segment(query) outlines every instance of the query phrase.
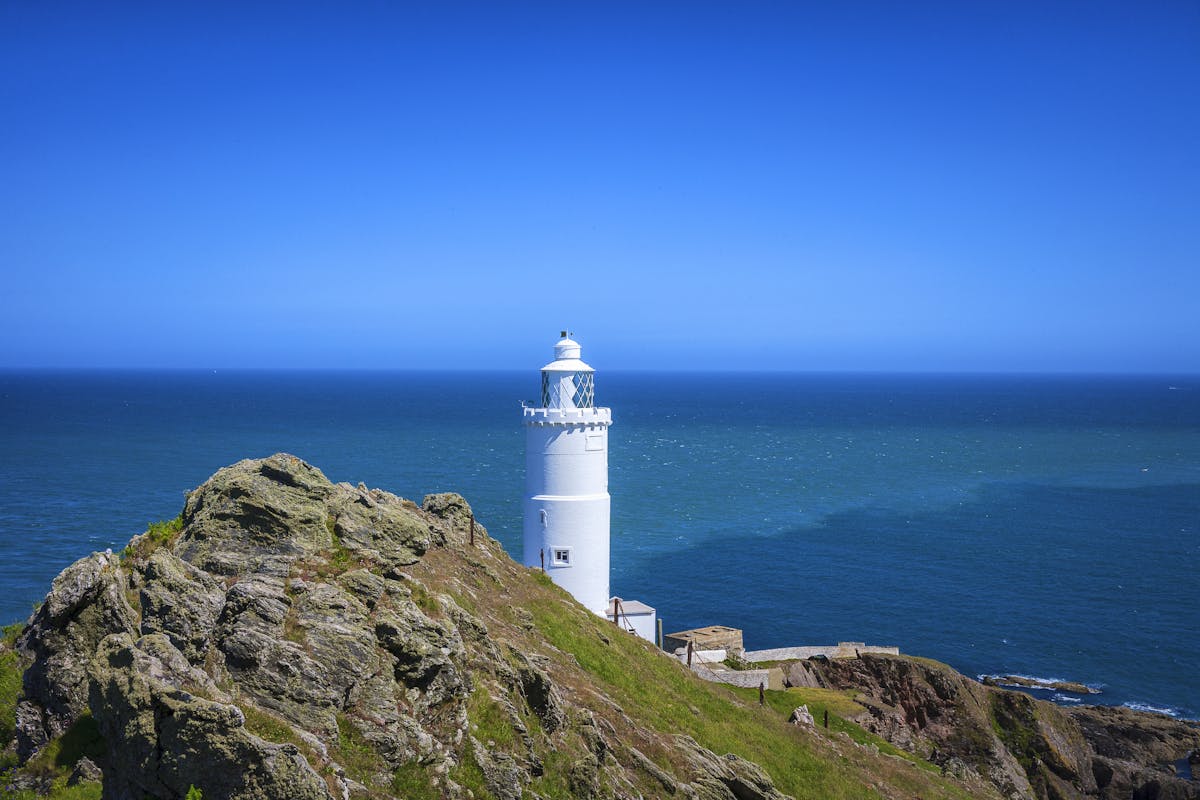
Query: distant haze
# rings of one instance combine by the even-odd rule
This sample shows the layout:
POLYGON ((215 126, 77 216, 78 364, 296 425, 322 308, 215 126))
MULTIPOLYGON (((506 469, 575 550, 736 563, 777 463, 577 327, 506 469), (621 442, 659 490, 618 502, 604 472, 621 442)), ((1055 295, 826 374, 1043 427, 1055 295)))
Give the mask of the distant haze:
POLYGON ((604 369, 1200 372, 1200 4, 1166 0, 1157 3, 519 4, 159 4, 145 7, 7 2, 0 16, 0 367, 538 368, 562 327, 576 331, 587 360, 604 369))

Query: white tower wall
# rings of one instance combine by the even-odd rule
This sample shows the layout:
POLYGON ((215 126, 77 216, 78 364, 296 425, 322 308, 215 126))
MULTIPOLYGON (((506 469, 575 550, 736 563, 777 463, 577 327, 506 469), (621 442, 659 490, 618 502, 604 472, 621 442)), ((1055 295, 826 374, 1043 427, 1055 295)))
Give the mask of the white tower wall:
POLYGON ((610 409, 593 407, 592 369, 579 359, 580 347, 565 336, 555 347, 556 360, 543 368, 542 407, 525 407, 522 418, 526 429, 526 489, 524 501, 524 564, 544 568, 553 581, 567 590, 583 605, 602 616, 609 608, 610 527, 610 498, 608 492, 608 428, 612 421, 610 409))

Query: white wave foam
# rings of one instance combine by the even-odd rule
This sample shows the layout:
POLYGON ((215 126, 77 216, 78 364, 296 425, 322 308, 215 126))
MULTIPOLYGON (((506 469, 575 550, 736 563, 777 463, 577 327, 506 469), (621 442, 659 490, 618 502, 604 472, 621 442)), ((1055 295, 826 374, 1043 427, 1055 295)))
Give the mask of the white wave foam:
POLYGON ((1123 706, 1136 711, 1142 711, 1161 714, 1180 719, 1182 715, 1179 709, 1168 707, 1161 707, 1135 701, 1131 701, 1122 704, 1123 706))

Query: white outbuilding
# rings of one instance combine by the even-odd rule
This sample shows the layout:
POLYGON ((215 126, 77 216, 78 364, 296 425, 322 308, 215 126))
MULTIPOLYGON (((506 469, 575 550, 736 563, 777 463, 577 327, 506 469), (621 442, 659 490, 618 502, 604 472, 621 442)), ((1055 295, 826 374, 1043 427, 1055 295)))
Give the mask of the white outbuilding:
POLYGON ((582 348, 563 331, 554 348, 554 360, 542 368, 540 405, 523 407, 523 420, 526 431, 526 491, 524 501, 524 564, 541 569, 594 613, 612 619, 616 608, 618 623, 652 641, 655 637, 655 610, 637 601, 620 601, 609 594, 610 550, 610 496, 608 490, 608 429, 612 422, 611 409, 595 407, 594 369, 580 359, 582 348))

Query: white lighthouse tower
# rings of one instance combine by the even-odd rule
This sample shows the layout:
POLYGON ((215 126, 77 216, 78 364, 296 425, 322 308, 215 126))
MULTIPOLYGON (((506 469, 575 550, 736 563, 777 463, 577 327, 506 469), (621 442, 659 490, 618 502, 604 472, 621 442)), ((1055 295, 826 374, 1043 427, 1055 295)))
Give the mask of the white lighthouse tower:
POLYGON ((595 407, 594 370, 580 359, 581 348, 564 330, 554 348, 554 360, 542 368, 540 405, 523 407, 523 420, 526 430, 526 491, 524 501, 524 564, 542 569, 586 607, 650 641, 655 641, 656 609, 635 600, 622 601, 609 595, 610 553, 610 496, 608 492, 608 429, 612 422, 611 409, 595 407))
POLYGON ((594 370, 580 359, 581 347, 564 332, 554 348, 554 360, 541 369, 541 406, 523 408, 523 420, 526 431, 526 492, 524 500, 524 564, 541 568, 586 607, 603 616, 610 608, 609 582, 610 556, 610 497, 608 491, 608 429, 612 422, 611 409, 594 407, 594 370))

